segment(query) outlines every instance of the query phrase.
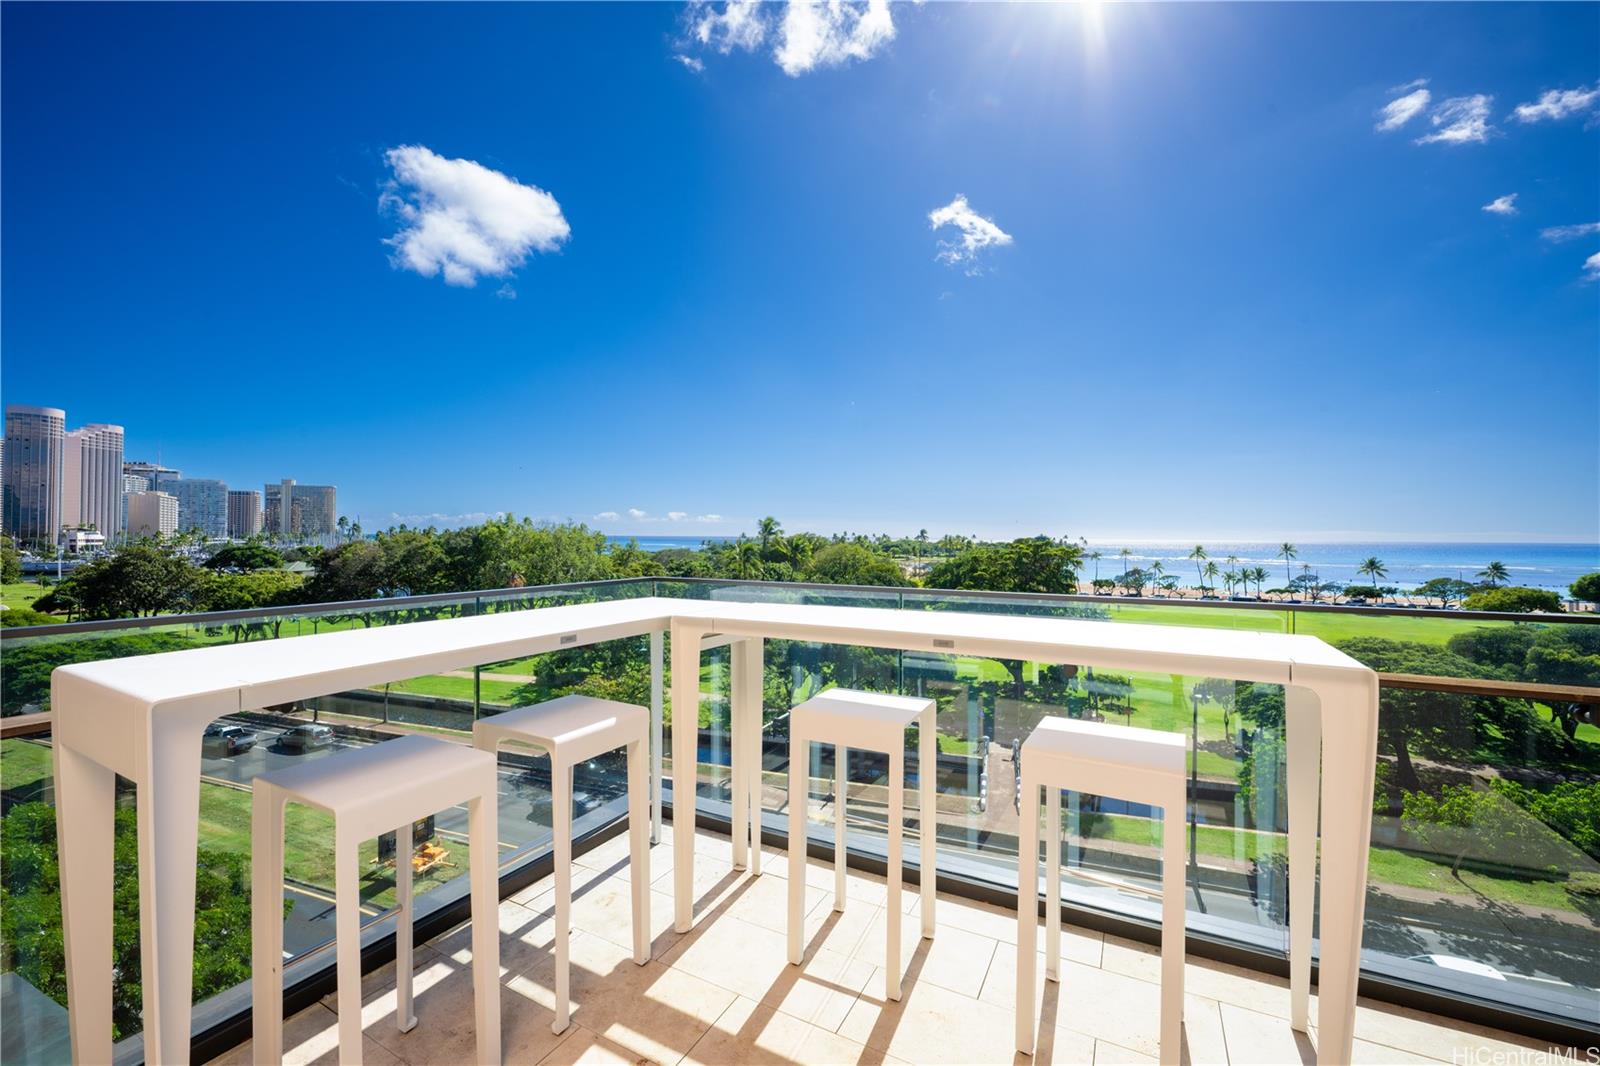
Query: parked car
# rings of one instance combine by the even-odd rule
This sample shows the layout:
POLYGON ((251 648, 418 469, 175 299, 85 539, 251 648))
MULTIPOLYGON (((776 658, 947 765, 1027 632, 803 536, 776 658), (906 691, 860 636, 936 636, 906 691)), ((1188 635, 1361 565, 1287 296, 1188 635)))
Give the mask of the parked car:
POLYGON ((282 748, 303 751, 314 750, 330 746, 334 738, 333 730, 328 726, 308 723, 294 726, 287 730, 280 736, 279 743, 282 748))
POLYGON ((239 725, 224 723, 214 723, 206 728, 203 735, 203 752, 208 755, 217 756, 232 756, 248 750, 258 742, 258 736, 254 731, 239 725))

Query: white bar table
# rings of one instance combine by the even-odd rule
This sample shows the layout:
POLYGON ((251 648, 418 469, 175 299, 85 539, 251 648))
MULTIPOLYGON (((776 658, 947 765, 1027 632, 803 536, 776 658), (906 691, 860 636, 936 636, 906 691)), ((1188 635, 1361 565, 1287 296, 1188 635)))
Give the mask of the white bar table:
MULTIPOLYGON (((1287 686, 1292 1024, 1306 1029, 1318 809, 1317 770, 1320 745, 1322 840, 1320 1056, 1327 1062, 1349 1061, 1358 968, 1376 747, 1377 675, 1315 638, 1221 630, 953 612, 637 598, 197 649, 60 667, 52 675, 55 777, 71 1039, 75 1062, 104 1063, 111 1058, 111 926, 114 774, 129 778, 137 788, 145 1047, 147 1062, 188 1062, 201 738, 205 725, 226 714, 575 646, 673 631, 672 704, 697 718, 701 642, 737 641, 732 747, 741 803, 759 795, 759 708, 761 640, 773 638, 1269 682, 1287 686)), ((694 791, 698 728, 673 730, 676 926, 683 931, 692 923, 694 791)), ((748 831, 759 842, 759 806, 747 807, 748 831)))
MULTIPOLYGON (((672 608, 672 692, 675 718, 685 706, 698 708, 700 645, 708 637, 777 639, 1084 666, 1101 669, 1224 678, 1285 685, 1289 816, 1291 1025, 1302 1033, 1308 1029, 1312 926, 1316 890, 1319 762, 1322 866, 1318 1056, 1324 1063, 1350 1062, 1370 838, 1370 814, 1377 741, 1378 684, 1375 672, 1314 637, 1216 629, 962 612, 721 601, 682 601, 672 608)), ((686 932, 693 920, 694 817, 683 809, 682 766, 695 767, 698 730, 673 730, 676 929, 686 932)), ((1018 1001, 1032 996, 1035 923, 1021 922, 1018 1001)), ((1018 906, 1030 912, 1037 908, 1039 885, 1019 881, 1018 906)), ((1038 833, 1022 827, 1021 846, 1038 833)), ((750 699, 735 691, 736 709, 750 699)))
POLYGON ((203 729, 218 716, 435 673, 665 630, 677 601, 648 598, 552 607, 179 651, 66 666, 52 672, 53 743, 70 1033, 74 1062, 100 1064, 112 1060, 111 1015, 114 781, 118 773, 136 784, 145 1061, 166 1065, 190 1061, 195 866, 203 729))

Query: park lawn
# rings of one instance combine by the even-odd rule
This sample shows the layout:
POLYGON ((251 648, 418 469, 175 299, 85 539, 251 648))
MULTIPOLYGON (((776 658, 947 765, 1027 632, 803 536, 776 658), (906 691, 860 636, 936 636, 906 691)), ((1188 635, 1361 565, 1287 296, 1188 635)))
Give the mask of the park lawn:
POLYGON ((19 738, 0 739, 0 791, 11 793, 32 788, 53 774, 52 750, 47 745, 19 738))
MULTIPOLYGON (((1388 886, 1427 890, 1449 895, 1487 898, 1493 901, 1581 914, 1562 879, 1498 877, 1468 868, 1462 869, 1460 881, 1450 874, 1450 861, 1435 861, 1415 853, 1383 847, 1372 847, 1369 852, 1369 883, 1378 888, 1388 886)), ((1261 857, 1287 854, 1284 835, 1205 825, 1196 827, 1196 849, 1200 856, 1249 862, 1261 857)), ((1123 815, 1097 815, 1093 830, 1093 839, 1108 839, 1127 844, 1157 846, 1160 838, 1153 833, 1150 819, 1123 815)))
MULTIPOLYGON (((453 699, 471 703, 474 698, 474 678, 430 675, 392 683, 389 687, 389 692, 396 692, 453 699)), ((523 686, 517 683, 483 679, 477 682, 481 687, 481 700, 486 704, 511 705, 514 701, 515 695, 523 686)), ((384 686, 373 686, 372 691, 384 692, 384 686)))
MULTIPOLYGON (((1575 739, 1582 742, 1587 742, 1591 744, 1600 744, 1600 726, 1587 723, 1581 723, 1576 731, 1575 739)), ((1553 721, 1553 715, 1550 707, 1542 703, 1535 703, 1534 708, 1539 717, 1548 722, 1553 721)))
POLYGON ((1518 624, 1510 622, 1489 622, 1471 619, 1381 614, 1302 612, 1291 615, 1288 610, 1230 609, 1221 604, 1211 608, 1107 603, 1111 620, 1119 622, 1176 625, 1312 635, 1333 643, 1357 637, 1378 637, 1390 640, 1442 645, 1452 636, 1481 627, 1518 624))
MULTIPOLYGON (((285 822, 285 872, 288 879, 320 890, 331 896, 334 890, 334 821, 330 814, 298 804, 288 805, 285 822)), ((251 855, 251 792, 235 787, 202 780, 200 808, 200 847, 243 856, 248 868, 251 855)), ((369 840, 360 844, 361 875, 359 893, 364 905, 383 910, 395 905, 393 871, 376 866, 377 840, 369 840)), ((414 896, 468 872, 469 848, 463 840, 434 838, 448 849, 450 866, 438 867, 414 878, 414 896)))
POLYGON ((49 588, 41 585, 34 581, 20 581, 0 584, 0 602, 8 608, 32 608, 33 602, 49 592, 49 588))

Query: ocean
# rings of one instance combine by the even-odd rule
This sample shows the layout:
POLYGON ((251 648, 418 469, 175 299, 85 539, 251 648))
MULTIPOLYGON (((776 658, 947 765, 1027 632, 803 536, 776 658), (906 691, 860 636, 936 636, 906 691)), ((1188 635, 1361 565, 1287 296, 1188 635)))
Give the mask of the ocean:
MULTIPOLYGON (((1300 542, 1297 555, 1290 563, 1290 576, 1299 575, 1305 563, 1324 580, 1357 585, 1369 581, 1355 570, 1369 555, 1381 559, 1389 573, 1382 583, 1406 589, 1434 577, 1456 577, 1470 582, 1491 561, 1503 562, 1510 573, 1510 583, 1565 592, 1569 584, 1582 574, 1600 571, 1600 544, 1372 542, 1326 543, 1300 542)), ((1090 543, 1088 548, 1103 553, 1097 567, 1100 577, 1113 577, 1125 568, 1119 552, 1125 546, 1132 552, 1127 564, 1146 569, 1159 559, 1167 572, 1192 587, 1197 581, 1193 562, 1186 557, 1193 543, 1164 542, 1090 543)), ((1277 543, 1235 542, 1205 544, 1207 555, 1223 570, 1229 569, 1228 556, 1237 556, 1239 566, 1265 566, 1269 572, 1266 588, 1284 585, 1284 561, 1277 556, 1277 543)), ((643 550, 656 551, 672 548, 699 549, 703 542, 735 539, 726 537, 608 536, 614 544, 636 539, 643 550)), ((1086 562, 1081 575, 1088 580, 1095 576, 1096 562, 1086 562)))

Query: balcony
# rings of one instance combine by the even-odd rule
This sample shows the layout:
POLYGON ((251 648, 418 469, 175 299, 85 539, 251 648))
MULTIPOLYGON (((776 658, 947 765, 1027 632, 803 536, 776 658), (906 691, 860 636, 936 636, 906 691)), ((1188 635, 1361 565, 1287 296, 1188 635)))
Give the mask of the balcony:
MULTIPOLYGON (((639 580, 8 632, 4 652, 5 951, 6 1061, 54 1061, 65 1038, 59 940, 50 939, 54 879, 47 674, 56 665, 216 643, 284 639, 320 632, 602 599, 652 595, 1078 617, 1319 635, 1383 658, 1388 640, 1435 648, 1385 672, 1365 931, 1358 1053, 1377 1061, 1449 1056, 1450 1041, 1529 1043, 1442 1018, 1473 1018, 1547 1042, 1588 1046, 1600 1024, 1600 850, 1593 823, 1600 736, 1587 712, 1600 692, 1502 682, 1458 650, 1529 641, 1548 631, 1600 634, 1593 621, 1267 605, 1177 603, 675 580, 639 580), (14 1058, 11 1033, 30 1037, 14 1058)), ((603 842, 582 861, 595 874, 577 925, 598 951, 591 959, 575 953, 580 1029, 546 1053, 578 1055, 578 1037, 626 1055, 742 1061, 741 1047, 799 1061, 880 1057, 930 1061, 917 1012, 945 1017, 958 1008, 975 1035, 1004 1001, 1005 900, 1016 888, 1015 766, 1011 746, 1044 714, 1096 717, 1190 735, 1190 808, 1186 822, 1191 992, 1205 1003, 1188 1027, 1194 1061, 1250 1058, 1251 1010, 1282 1011, 1287 934, 1282 689, 1212 678, 1103 674, 1025 662, 771 641, 764 676, 764 834, 772 847, 785 844, 786 709, 828 684, 923 694, 938 700, 939 886, 952 896, 940 923, 990 961, 983 971, 928 954, 904 1004, 886 1012, 864 976, 839 1019, 763 1010, 773 981, 728 989, 715 975, 731 954, 716 923, 702 924, 676 944, 659 897, 653 983, 636 991, 661 1011, 622 1026, 658 1042, 659 1056, 617 1037, 605 1008, 604 963, 606 879, 621 876, 603 842), (1220 1056, 1196 1045, 1213 1014, 1227 1045, 1220 1056), (715 1011, 690 979, 745 998, 715 1011)), ((283 733, 310 720, 333 728, 333 747, 375 743, 410 730, 465 737, 474 718, 576 689, 648 705, 669 690, 653 686, 650 640, 636 638, 250 711, 227 721, 257 736, 251 747, 217 738, 207 746, 201 793, 201 904, 225 918, 247 884, 249 780, 269 766, 326 753, 284 744, 283 733)), ((1158 873, 1160 822, 1147 811, 1083 795, 1069 802, 1067 917, 1088 974, 1060 994, 1055 1061, 1137 1052, 1152 1011, 1138 1011, 1155 911, 1145 897, 1106 886, 1108 877, 1137 883, 1158 873), (1127 993, 1100 1012, 1082 1009, 1110 987, 1127 993)), ((503 754, 499 857, 505 921, 527 926, 524 948, 505 941, 507 1056, 537 1062, 533 1046, 517 1054, 519 1001, 546 995, 539 883, 549 873, 548 786, 539 761, 503 754)), ((286 976, 308 1054, 333 1016, 314 1004, 331 983, 330 837, 308 821, 289 857, 286 976)), ((248 1033, 248 919, 239 931, 197 944, 195 1035, 197 1058, 229 1053, 248 1033)), ((730 665, 726 648, 707 651, 701 673, 695 811, 703 824, 727 821, 730 665)), ((446 814, 432 828, 450 860, 417 880, 419 936, 438 936, 418 968, 460 969, 448 930, 464 915, 465 844, 446 814)), ((848 847, 867 887, 884 857, 878 766, 858 755, 848 847)), ((579 772, 577 829, 591 845, 605 840, 622 816, 620 763, 601 759, 579 772)), ((363 873, 366 949, 375 968, 392 949, 392 882, 376 864, 363 873)), ((766 929, 765 887, 739 880, 700 903, 766 929)), ((122 968, 115 1003, 119 1058, 140 1055, 137 976, 122 968)), ((1281 1061, 1295 1044, 1257 1045, 1256 1060, 1281 1061)), ((429 993, 420 992, 418 1040, 444 1025, 429 1026, 429 993)), ((839 948, 845 960, 880 943, 868 935, 839 948)), ((814 822, 813 852, 831 849, 828 827, 814 822)), ((823 805, 831 766, 812 769, 823 805)), ((998 1044, 981 1062, 1010 1056, 1003 1025, 998 1044)), ((671 752, 664 752, 667 804, 673 800, 671 752)), ((368 1017, 369 1040, 394 1036, 368 1017)), ((713 860, 701 877, 710 888, 720 876, 713 860)), ((131 842, 132 807, 118 821, 131 842)), ((1286 1024, 1261 1038, 1288 1038, 1286 1024)))

